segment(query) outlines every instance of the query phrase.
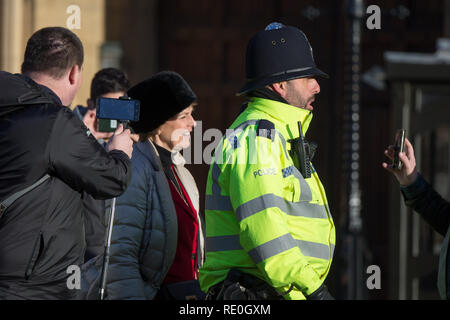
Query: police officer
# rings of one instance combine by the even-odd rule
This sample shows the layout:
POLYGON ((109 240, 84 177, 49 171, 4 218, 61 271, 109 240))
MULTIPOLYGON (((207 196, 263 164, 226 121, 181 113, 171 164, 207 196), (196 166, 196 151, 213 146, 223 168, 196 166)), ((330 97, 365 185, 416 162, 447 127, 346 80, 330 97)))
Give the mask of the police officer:
POLYGON ((320 89, 316 77, 329 77, 317 68, 314 61, 312 49, 304 33, 297 28, 273 22, 264 30, 256 34, 249 42, 246 55, 246 70, 247 82, 238 94, 248 96, 248 104, 234 122, 216 149, 215 158, 209 170, 206 194, 206 260, 199 276, 201 286, 211 299, 333 299, 324 283, 331 266, 335 242, 335 229, 324 189, 318 175, 310 161, 314 148, 304 138, 312 118, 313 102, 320 89))

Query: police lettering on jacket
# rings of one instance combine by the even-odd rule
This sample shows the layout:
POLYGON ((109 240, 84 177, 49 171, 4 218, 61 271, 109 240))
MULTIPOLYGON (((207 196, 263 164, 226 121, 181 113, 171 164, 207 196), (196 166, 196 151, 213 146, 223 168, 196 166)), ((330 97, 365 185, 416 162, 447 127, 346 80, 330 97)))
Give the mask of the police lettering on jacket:
POLYGON ((256 178, 258 176, 272 175, 276 175, 277 174, 277 170, 274 168, 263 168, 253 172, 254 178, 256 178))

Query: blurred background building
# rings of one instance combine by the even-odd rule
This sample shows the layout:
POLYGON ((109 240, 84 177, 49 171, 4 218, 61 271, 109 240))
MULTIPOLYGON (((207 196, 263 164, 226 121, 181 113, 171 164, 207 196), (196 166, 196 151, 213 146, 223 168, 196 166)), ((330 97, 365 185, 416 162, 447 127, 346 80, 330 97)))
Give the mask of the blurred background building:
POLYGON ((101 64, 101 48, 105 41, 105 30, 106 0, 82 0, 78 1, 64 0, 0 0, 0 69, 16 73, 20 71, 27 40, 35 31, 48 26, 73 26, 72 31, 76 33, 82 41, 85 49, 84 76, 83 84, 73 106, 79 104, 85 104, 90 92, 90 81, 101 64))
MULTIPOLYGON (((245 80, 245 48, 250 37, 273 21, 296 26, 305 31, 314 50, 316 64, 332 77, 328 80, 320 80, 321 92, 315 103, 314 118, 307 137, 320 145, 314 162, 324 184, 337 229, 337 244, 333 266, 327 282, 333 294, 339 299, 438 299, 436 284, 439 248, 442 239, 414 214, 405 208, 393 177, 382 169, 384 147, 393 143, 396 128, 404 128, 416 148, 419 167, 424 175, 445 198, 450 199, 450 131, 450 47, 445 38, 450 36, 450 0, 419 1, 415 0, 223 0, 0 0, 0 69, 19 73, 27 38, 35 31, 44 26, 71 26, 85 46, 84 84, 73 105, 85 104, 93 75, 102 67, 117 67, 126 71, 134 84, 161 70, 169 69, 179 72, 191 85, 200 99, 194 116, 202 122, 202 129, 217 128, 223 132, 232 123, 244 101, 234 95, 245 80), (371 275, 366 269, 372 265, 380 266, 381 288, 369 290, 366 282, 371 275), (370 29, 366 21, 373 15, 365 11, 371 4, 380 7, 380 29, 370 29)), ((190 168, 197 180, 201 193, 204 194, 208 164, 193 164, 190 168)), ((194 148, 205 148, 211 141, 204 141, 200 147, 194 138, 194 148)))

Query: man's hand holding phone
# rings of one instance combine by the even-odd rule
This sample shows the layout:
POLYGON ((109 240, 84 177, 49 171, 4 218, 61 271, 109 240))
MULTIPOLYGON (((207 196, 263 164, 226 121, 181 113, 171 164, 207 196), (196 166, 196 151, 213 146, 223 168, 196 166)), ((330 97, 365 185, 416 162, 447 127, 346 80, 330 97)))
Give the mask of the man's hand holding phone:
POLYGON ((124 130, 123 126, 121 123, 119 126, 112 137, 109 141, 106 148, 107 151, 118 150, 120 150, 126 153, 131 160, 133 149, 133 141, 131 137, 131 134, 129 129, 124 130))
POLYGON ((115 133, 113 132, 103 132, 99 131, 98 120, 96 116, 96 110, 94 109, 88 109, 86 113, 83 118, 84 123, 88 128, 97 140, 102 139, 106 140, 110 138, 115 133))
POLYGON ((384 153, 387 157, 393 161, 393 163, 389 164, 385 162, 382 163, 383 168, 392 173, 396 178, 402 186, 407 186, 412 184, 416 180, 418 175, 416 169, 416 162, 414 154, 414 150, 412 145, 409 140, 405 136, 404 141, 404 152, 400 152, 398 145, 397 146, 393 145, 388 146, 384 153), (398 167, 394 166, 396 156, 396 152, 398 152, 398 158, 403 164, 398 167))

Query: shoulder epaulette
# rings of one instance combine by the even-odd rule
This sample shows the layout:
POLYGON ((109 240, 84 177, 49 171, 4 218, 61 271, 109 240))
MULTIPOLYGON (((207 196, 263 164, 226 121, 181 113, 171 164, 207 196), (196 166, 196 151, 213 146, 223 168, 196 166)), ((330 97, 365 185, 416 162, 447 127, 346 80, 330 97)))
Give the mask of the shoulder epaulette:
POLYGON ((273 141, 275 140, 275 124, 270 121, 266 119, 262 119, 258 121, 257 130, 257 136, 264 137, 269 139, 273 141))

